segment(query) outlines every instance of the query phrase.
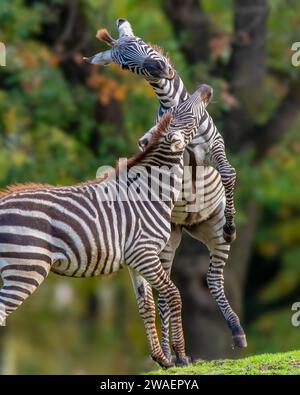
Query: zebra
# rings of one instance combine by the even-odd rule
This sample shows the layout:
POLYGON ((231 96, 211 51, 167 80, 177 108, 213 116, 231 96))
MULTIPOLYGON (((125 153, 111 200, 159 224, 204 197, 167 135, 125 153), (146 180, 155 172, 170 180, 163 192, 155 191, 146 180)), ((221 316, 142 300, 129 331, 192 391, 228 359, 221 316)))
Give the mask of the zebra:
MULTIPOLYGON (((50 270, 55 273, 71 277, 88 277, 108 275, 119 270, 122 266, 127 266, 134 279, 134 273, 144 278, 150 289, 137 288, 139 312, 144 321, 152 358, 162 366, 168 367, 173 364, 164 354, 161 348, 155 326, 155 307, 150 286, 157 289, 167 302, 170 310, 173 347, 179 364, 187 364, 181 318, 181 301, 180 294, 161 264, 159 254, 169 240, 171 229, 171 212, 181 190, 183 167, 183 152, 185 147, 194 137, 212 93, 212 88, 206 85, 201 85, 188 100, 182 103, 172 113, 166 113, 157 124, 150 143, 146 149, 128 161, 125 168, 124 163, 118 165, 115 172, 110 173, 104 177, 73 186, 60 187, 40 184, 23 184, 11 186, 0 192, 0 272, 3 284, 0 290, 0 325, 4 325, 8 315, 19 307, 27 297, 31 295, 47 276, 50 270), (157 168, 163 176, 169 177, 160 188, 152 188, 148 181, 152 171, 157 168)), ((153 181, 157 183, 157 176, 153 181)))
MULTIPOLYGON (((168 60, 156 45, 146 45, 141 38, 134 36, 130 23, 125 19, 117 19, 117 25, 119 32, 119 40, 113 39, 106 29, 100 29, 97 33, 97 38, 103 41, 113 48, 90 57, 83 57, 84 61, 92 64, 105 65, 113 62, 119 65, 123 68, 145 77, 159 97, 160 101, 160 105, 158 113, 158 117, 168 110, 178 102, 185 100, 189 96, 180 77, 175 71, 168 60)), ((206 162, 214 165, 219 171, 225 191, 226 202, 225 209, 225 217, 226 221, 223 227, 224 239, 228 242, 233 242, 236 237, 236 228, 234 220, 235 212, 233 193, 236 179, 236 172, 234 168, 227 160, 224 141, 208 112, 206 112, 203 122, 199 128, 196 140, 192 143, 197 147, 193 149, 194 154, 203 161, 203 155, 206 162)), ((140 145, 147 140, 147 136, 144 136, 144 141, 140 140, 140 145)))
MULTIPOLYGON (((230 241, 223 230, 227 220, 224 214, 226 202, 225 197, 226 192, 219 172, 211 166, 203 146, 202 134, 209 130, 216 130, 213 122, 206 110, 196 136, 186 148, 184 155, 184 164, 192 167, 192 185, 194 190, 197 182, 196 173, 196 168, 202 169, 202 175, 204 200, 201 207, 195 212, 189 212, 188 203, 185 199, 176 202, 171 218, 172 228, 170 240, 159 256, 166 271, 170 274, 175 253, 180 243, 183 229, 194 238, 204 243, 210 251, 210 263, 207 275, 207 281, 209 289, 224 316, 232 334, 234 347, 246 347, 247 343, 245 334, 238 317, 231 307, 224 292, 224 285, 223 270, 228 258, 230 250, 230 241)), ((130 23, 124 19, 117 19, 117 25, 119 32, 119 40, 113 39, 106 29, 100 29, 97 33, 97 37, 112 46, 112 49, 84 59, 89 63, 106 65, 113 62, 134 73, 143 76, 153 88, 160 102, 157 119, 179 103, 188 99, 189 95, 180 77, 173 67, 162 49, 152 44, 145 43, 141 38, 134 36, 130 23)), ((159 295, 158 303, 162 327, 162 347, 165 355, 169 358, 171 353, 169 342, 169 311, 163 298, 159 295)), ((133 279, 133 283, 135 290, 142 287, 150 292, 147 283, 143 278, 133 279)), ((139 140, 140 148, 145 149, 154 129, 154 127, 139 140)))

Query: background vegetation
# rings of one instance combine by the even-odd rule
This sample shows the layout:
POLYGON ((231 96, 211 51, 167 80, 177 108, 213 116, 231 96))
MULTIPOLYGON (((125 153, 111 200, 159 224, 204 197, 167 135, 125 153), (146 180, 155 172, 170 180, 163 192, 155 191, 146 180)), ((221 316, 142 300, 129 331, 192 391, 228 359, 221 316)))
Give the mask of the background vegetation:
MULTIPOLYGON (((231 350, 229 332, 207 289, 205 275, 208 265, 208 254, 202 245, 186 237, 176 258, 174 278, 183 295, 185 335, 189 353, 202 358, 239 357, 251 354, 291 350, 299 347, 300 329, 291 325, 291 304, 300 300, 300 81, 300 70, 291 64, 291 44, 300 40, 300 3, 296 0, 213 0, 156 0, 144 2, 135 0, 0 0, 0 39, 7 47, 7 66, 0 69, 0 182, 2 186, 15 182, 34 181, 58 184, 68 184, 93 178, 99 165, 113 164, 116 159, 137 152, 137 138, 152 125, 157 107, 156 98, 144 81, 115 67, 95 68, 82 63, 82 57, 104 48, 94 36, 97 28, 106 27, 116 36, 115 20, 119 17, 129 18, 138 36, 164 47, 190 91, 201 81, 214 86, 215 100, 209 110, 224 137, 231 159, 238 171, 236 202, 238 210, 238 239, 234 245, 226 274, 226 287, 229 299, 242 316, 250 347, 241 353, 231 350)), ((122 271, 112 278, 85 280, 65 279, 51 274, 46 282, 8 321, 8 327, 0 331, 1 370, 5 373, 134 373, 155 367, 149 359, 142 322, 139 318, 128 274, 122 271)))

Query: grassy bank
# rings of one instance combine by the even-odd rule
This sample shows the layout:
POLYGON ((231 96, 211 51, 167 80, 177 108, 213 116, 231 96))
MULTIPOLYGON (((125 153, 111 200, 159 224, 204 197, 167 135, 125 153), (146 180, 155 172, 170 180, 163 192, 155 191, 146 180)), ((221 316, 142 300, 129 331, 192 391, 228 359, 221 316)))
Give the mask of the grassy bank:
POLYGON ((219 360, 207 362, 202 360, 196 363, 183 368, 172 368, 167 370, 161 369, 148 373, 151 374, 180 374, 191 375, 195 374, 200 375, 260 375, 258 374, 267 375, 285 375, 289 374, 300 375, 300 351, 292 351, 292 352, 272 354, 264 354, 248 357, 243 359, 229 360, 219 360))

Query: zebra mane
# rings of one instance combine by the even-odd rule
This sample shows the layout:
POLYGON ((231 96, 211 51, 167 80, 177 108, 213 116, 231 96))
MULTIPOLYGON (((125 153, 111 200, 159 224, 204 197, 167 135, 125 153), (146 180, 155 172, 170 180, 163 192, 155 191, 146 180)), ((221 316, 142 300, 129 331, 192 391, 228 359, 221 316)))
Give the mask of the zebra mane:
MULTIPOLYGON (((150 144, 147 147, 144 151, 138 153, 132 157, 127 160, 127 167, 128 169, 139 164, 144 158, 156 148, 158 144, 161 137, 165 135, 172 119, 172 115, 169 111, 163 114, 156 126, 154 131, 153 131, 150 144)), ((118 161, 116 165, 116 171, 118 172, 122 166, 118 161)))
POLYGON ((170 56, 169 55, 167 51, 163 48, 155 44, 153 44, 150 42, 146 43, 154 50, 159 53, 167 59, 167 61, 171 64, 170 56))
POLYGON ((100 176, 97 178, 71 185, 56 185, 37 183, 20 183, 12 184, 0 190, 0 199, 4 198, 14 193, 21 192, 44 190, 61 188, 84 187, 86 186, 100 183, 106 180, 111 174, 105 174, 105 176, 100 176))
POLYGON ((8 195, 17 192, 25 191, 30 190, 46 189, 50 189, 57 188, 57 186, 49 184, 33 183, 25 183, 23 184, 19 183, 15 183, 17 184, 12 184, 2 189, 0 189, 0 198, 6 197, 8 195))
MULTIPOLYGON (((22 192, 45 189, 63 188, 80 187, 88 186, 88 185, 100 183, 108 179, 110 175, 114 173, 113 171, 110 173, 99 177, 95 179, 90 180, 69 186, 56 185, 37 183, 20 183, 12 184, 0 190, 0 199, 5 197, 13 193, 22 192)), ((129 169, 134 166, 139 164, 144 158, 156 148, 159 142, 160 138, 166 134, 167 130, 172 119, 172 115, 170 112, 166 112, 161 118, 157 124, 153 133, 152 134, 151 142, 143 152, 140 152, 135 155, 127 160, 127 168, 129 169)), ((122 167, 122 164, 118 161, 115 167, 115 172, 118 173, 122 167)))

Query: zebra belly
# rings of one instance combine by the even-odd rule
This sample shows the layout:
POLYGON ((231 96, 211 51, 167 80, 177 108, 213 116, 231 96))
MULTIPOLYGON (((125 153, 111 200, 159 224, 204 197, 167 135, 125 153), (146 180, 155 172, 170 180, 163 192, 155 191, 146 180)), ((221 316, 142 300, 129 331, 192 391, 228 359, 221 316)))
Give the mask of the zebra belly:
POLYGON ((64 257, 58 257, 54 262, 51 268, 51 271, 57 274, 64 276, 82 278, 86 278, 111 274, 119 270, 124 261, 123 254, 117 254, 116 250, 114 254, 110 252, 106 253, 100 253, 97 261, 83 262, 79 264, 76 260, 70 261, 64 257))

